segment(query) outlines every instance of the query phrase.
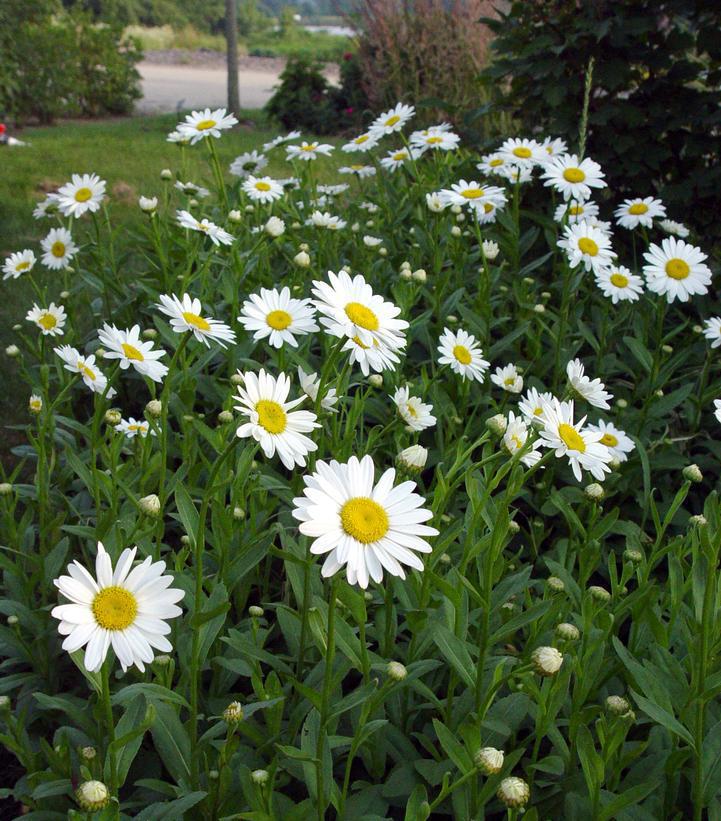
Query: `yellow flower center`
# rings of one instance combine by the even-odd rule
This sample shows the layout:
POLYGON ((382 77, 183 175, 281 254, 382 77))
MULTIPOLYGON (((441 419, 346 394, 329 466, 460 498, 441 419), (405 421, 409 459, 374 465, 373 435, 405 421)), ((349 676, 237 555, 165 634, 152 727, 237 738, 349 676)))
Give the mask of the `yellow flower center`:
POLYGON ((141 432, 145 430, 146 426, 142 424, 138 423, 134 424, 130 424, 127 426, 127 430, 136 432, 141 431, 141 432))
POLYGON ((682 280, 688 277, 690 273, 690 266, 683 260, 679 258, 672 258, 666 263, 665 268, 666 274, 671 278, 677 280, 682 280))
POLYGON ((631 215, 641 215, 647 213, 649 209, 648 205, 644 203, 633 203, 628 209, 628 213, 631 215))
POLYGON ((90 188, 86 187, 82 187, 76 191, 75 196, 75 200, 82 203, 88 201, 92 196, 92 192, 90 188))
POLYGON ((543 414, 543 408, 539 406, 535 408, 534 408, 533 412, 534 416, 542 416, 543 414))
POLYGON ((356 302, 350 302, 345 307, 345 312, 350 321, 356 325, 366 330, 375 331, 379 329, 379 322, 377 316, 372 310, 361 304, 356 302))
POLYGON ((16 271, 21 272, 26 270, 30 268, 32 264, 28 261, 24 261, 19 263, 16 267, 16 271))
POLYGON ((586 177, 585 173, 579 168, 575 168, 571 167, 564 170, 563 174, 563 178, 567 181, 571 183, 580 183, 584 181, 586 177))
POLYGON ((393 154, 392 157, 393 160, 398 161, 405 160, 407 156, 406 152, 404 151, 400 151, 393 154))
POLYGON ((287 312, 283 310, 273 310, 266 317, 266 321, 268 326, 276 330, 283 330, 290 326, 292 322, 292 316, 287 312))
POLYGON ((504 385, 511 386, 515 383, 515 377, 511 376, 504 379, 504 385))
POLYGON ((365 167, 361 164, 354 164, 350 166, 353 171, 360 171, 365 167))
POLYGON ((121 347, 124 354, 127 359, 131 360, 140 361, 140 362, 145 361, 145 358, 141 351, 128 343, 122 343, 121 347))
POLYGON ((269 183, 262 181, 257 181, 254 186, 257 190, 262 192, 266 192, 271 190, 271 186, 269 183))
POLYGON ((610 282, 615 286, 619 288, 625 288, 629 283, 629 279, 621 273, 617 272, 610 275, 610 282))
POLYGON ((414 407, 410 404, 406 404, 405 407, 407 413, 413 418, 418 418, 419 414, 415 407, 414 407))
POLYGON ((314 151, 317 147, 317 143, 312 143, 314 144, 302 146, 301 150, 306 152, 310 152, 314 151))
POLYGON ((370 346, 366 345, 362 342, 358 336, 354 336, 353 339, 354 343, 362 349, 365 350, 369 349, 370 346))
POLYGON ((401 119, 399 115, 393 115, 385 121, 385 125, 389 127, 394 125, 398 123, 401 119))
POLYGON ((496 158, 491 160, 490 160, 488 164, 491 167, 496 167, 500 166, 504 164, 504 160, 501 158, 496 158))
POLYGON ((50 330, 56 327, 57 323, 56 317, 52 314, 48 312, 41 315, 38 320, 38 324, 45 330, 50 330))
POLYGON ((354 139, 353 142, 354 144, 359 145, 364 143, 369 139, 369 135, 365 134, 354 139))
POLYGON ((214 128, 217 124, 216 120, 211 119, 207 119, 201 121, 197 123, 196 128, 197 131, 203 131, 208 130, 214 128))
POLYGON ((470 364, 472 360, 471 354, 467 347, 459 344, 453 347, 453 355, 457 361, 464 365, 470 364))
POLYGON ((438 144, 443 142, 443 138, 439 136, 431 136, 426 139, 427 144, 438 144))
POLYGON ((586 451, 586 446, 584 440, 574 427, 566 423, 561 423, 558 427, 558 434, 561 439, 569 450, 575 450, 582 453, 586 451))
POLYGON ((97 377, 96 373, 83 361, 79 359, 77 366, 80 372, 94 382, 97 377))
POLYGON ((495 206, 491 203, 487 202, 483 204, 484 213, 489 213, 493 210, 495 206))
POLYGON ((50 250, 52 255, 57 258, 61 258, 65 255, 66 251, 66 247, 64 243, 60 241, 55 241, 52 246, 50 250))
POLYGON ((584 213, 584 208, 580 205, 576 205, 569 208, 569 214, 574 216, 578 216, 584 213))
POLYGON ((346 502, 342 507, 340 513, 341 525, 346 534, 354 538, 364 544, 368 544, 376 542, 383 538, 389 529, 389 523, 386 511, 380 504, 367 497, 356 497, 346 502))
POLYGON ((95 595, 91 607, 96 623, 104 629, 113 631, 126 629, 133 624, 137 614, 138 606, 135 596, 129 590, 116 586, 106 587, 95 595))
POLYGON ((258 422, 269 434, 278 434, 283 433, 287 426, 287 417, 286 413, 280 404, 271 400, 260 400, 255 404, 255 409, 258 415, 258 422))
POLYGON ((469 188, 461 192, 462 196, 467 199, 476 199, 482 197, 484 194, 484 190, 480 188, 477 187, 473 188, 469 188))
POLYGON ((527 159, 532 156, 532 151, 528 147, 520 146, 513 149, 512 153, 517 157, 527 159))
POLYGON ((523 443, 520 439, 518 435, 514 434, 510 436, 510 439, 515 446, 515 448, 519 450, 523 447, 523 443))
POLYGON ((211 327, 209 322, 202 317, 192 312, 182 312, 182 317, 187 324, 202 331, 209 331, 211 327))
POLYGON ((599 247, 595 241, 587 237, 581 237, 578 241, 578 247, 581 252, 589 256, 596 256, 599 251, 599 247))
POLYGON ((608 447, 616 447, 618 444, 618 439, 613 435, 607 432, 605 432, 600 441, 602 444, 608 447))
POLYGON ((40 399, 31 399, 29 403, 30 408, 33 410, 38 410, 42 408, 42 400, 40 399))

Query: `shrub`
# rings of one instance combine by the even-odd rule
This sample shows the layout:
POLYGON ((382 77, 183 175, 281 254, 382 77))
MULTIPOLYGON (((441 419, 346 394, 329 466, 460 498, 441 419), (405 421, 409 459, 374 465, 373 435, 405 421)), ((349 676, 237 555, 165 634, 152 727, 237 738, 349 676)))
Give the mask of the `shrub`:
POLYGON ((575 144, 585 69, 591 56, 595 61, 589 118, 588 153, 600 163, 618 196, 655 191, 666 201, 671 216, 683 220, 692 208, 695 222, 707 235, 721 240, 717 211, 721 175, 719 129, 721 122, 721 37, 721 6, 717 3, 676 0, 660 4, 651 0, 601 0, 579 3, 574 0, 528 0, 513 3, 507 13, 485 21, 496 36, 493 45, 494 58, 484 75, 501 90, 502 102, 516 119, 519 129, 565 137, 575 144))

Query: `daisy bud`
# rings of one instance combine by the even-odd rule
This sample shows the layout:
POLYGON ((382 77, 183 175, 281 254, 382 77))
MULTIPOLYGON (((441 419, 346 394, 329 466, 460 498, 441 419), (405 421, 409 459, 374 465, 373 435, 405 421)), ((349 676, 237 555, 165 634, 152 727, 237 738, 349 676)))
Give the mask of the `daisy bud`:
POLYGON ((166 168, 161 170, 160 175, 161 179, 166 180, 170 180, 174 177, 171 170, 166 168))
POLYGON ((108 788, 103 782, 96 780, 92 780, 81 783, 77 789, 75 795, 78 803, 82 809, 88 812, 94 812, 104 808, 110 802, 110 794, 108 788))
POLYGON ((148 401, 145 407, 145 413, 152 418, 156 419, 161 417, 162 413, 162 401, 155 399, 148 401))
POLYGON ((625 409, 629 406, 627 400, 620 398, 616 400, 616 404, 619 409, 625 409))
POLYGON ((543 676, 552 676, 556 674, 561 667, 563 660, 563 656, 555 647, 545 646, 534 649, 531 655, 531 660, 536 672, 543 676))
POLYGON ((241 722, 243 718, 243 714, 242 705, 237 701, 232 701, 225 709, 223 713, 223 718, 226 723, 232 726, 241 722))
POLYGON ((352 232, 356 232, 360 231, 360 225, 357 221, 350 226, 352 232))
POLYGON ((623 556, 624 559, 634 564, 638 564, 642 562, 644 558, 643 553, 639 551, 634 549, 629 548, 624 551, 623 556))
POLYGON ((454 323, 458 322, 458 317, 455 315, 448 315, 446 320, 450 323, 454 323))
POLYGON ((507 293, 508 291, 508 287, 504 285, 500 285, 502 286, 499 286, 499 290, 504 293, 507 293))
POLYGON ((147 198, 143 196, 140 196, 138 202, 140 209, 144 212, 150 214, 154 213, 157 209, 158 203, 158 198, 156 197, 147 198))
POLYGON ((504 761, 504 752, 493 747, 485 747, 478 750, 474 756, 474 762, 479 769, 487 775, 491 775, 496 774, 501 771, 504 761))
POLYGON ((461 228, 455 225, 451 227, 451 235, 455 237, 460 237, 462 234, 461 228))
POLYGON ((703 481, 703 475, 697 464, 691 464, 683 468, 682 475, 688 481, 695 483, 699 483, 703 481))
POLYGON ((199 204, 197 199, 193 198, 192 197, 189 201, 189 206, 192 207, 197 207, 198 205, 199 204))
POLYGON ((428 454, 428 450, 423 446, 416 444, 402 450, 397 457, 397 462, 404 468, 413 474, 419 472, 424 468, 427 461, 428 454))
POLYGON ((15 615, 9 615, 7 619, 7 624, 10 626, 16 626, 19 622, 19 618, 15 615))
POLYGON ((86 746, 81 748, 80 753, 81 757, 86 761, 91 761, 96 758, 97 753, 96 748, 92 746, 86 746))
POLYGON ((110 408, 105 412, 104 416, 104 420, 106 424, 113 427, 121 422, 122 416, 121 412, 115 408, 110 408))
POLYGON ((520 525, 514 520, 509 520, 508 527, 509 532, 514 535, 520 532, 520 525))
POLYGON ((461 213, 462 209, 460 205, 452 205, 450 209, 452 213, 457 214, 461 213))
POLYGON ((0 483, 0 496, 6 496, 11 494, 13 490, 12 484, 5 482, 0 483))
POLYGON ((555 576, 550 576, 546 582, 547 587, 553 592, 561 593, 565 591, 565 585, 563 581, 559 578, 555 576))
POLYGON ((255 209, 253 205, 251 204, 247 204, 244 209, 246 213, 253 213, 255 209))
POLYGON ((66 290, 64 290, 60 292, 60 296, 62 299, 66 299, 70 297, 70 292, 66 290))
POLYGON ((154 658, 153 663, 157 665, 162 667, 167 666, 171 663, 172 659, 170 655, 164 654, 160 654, 154 658))
POLYGON ((387 248, 381 246, 378 250, 379 255, 383 257, 386 257, 388 253, 387 248))
POLYGON ((222 410, 218 415, 218 423, 222 425, 228 424, 232 422, 234 417, 232 413, 227 410, 222 410))
POLYGON ((32 394, 29 399, 28 407, 30 413, 35 414, 39 414, 42 410, 43 406, 43 402, 42 397, 36 394, 32 394))
POLYGON ((506 432, 507 426, 507 418, 502 414, 497 414, 492 416, 486 420, 486 427, 493 433, 498 436, 502 436, 506 432))
POLYGON ((533 311, 538 314, 542 314, 545 313, 545 307, 542 303, 538 303, 533 306, 533 311))
POLYGON ((218 779, 219 777, 219 771, 216 769, 212 769, 208 771, 208 778, 213 781, 218 779))
POLYGON ((20 351, 17 345, 11 344, 5 348, 5 352, 7 356, 11 358, 15 358, 19 356, 20 351))
POLYGON ((305 251, 301 250, 293 259, 293 262, 298 266, 304 268, 310 266, 310 258, 309 254, 305 251))
POLYGON ((301 223, 296 221, 295 221, 291 224, 291 228, 295 230, 296 230, 302 227, 301 223))
POLYGON ((533 278, 529 277, 524 277, 522 281, 526 284, 531 285, 535 284, 535 280, 533 278))
POLYGON ((615 457, 610 460, 608 464, 610 468, 612 471, 616 471, 620 468, 621 464, 620 460, 619 460, 615 457))
POLYGON ((614 715, 621 716, 629 712, 630 708, 629 702, 623 697, 615 695, 611 695, 606 698, 605 703, 607 710, 614 715))
POLYGON ((570 623, 564 623, 566 622, 557 624, 555 629, 556 635, 560 638, 566 641, 577 641, 580 637, 580 632, 576 626, 570 623))
POLYGON ((450 420, 454 423, 452 424, 458 425, 462 424, 462 419, 458 416, 453 416, 450 420))
POLYGON ((666 344, 662 346, 662 351, 667 354, 669 354, 673 353, 673 347, 669 345, 666 344))
POLYGON ((445 565, 449 565, 451 562, 451 558, 449 554, 445 553, 443 553, 439 558, 440 563, 445 565))
POLYGON ((405 280, 410 280, 412 277, 412 273, 410 269, 405 268, 400 270, 399 274, 400 278, 404 279, 405 280))
POLYGON ((100 359, 104 357, 106 352, 104 348, 100 347, 99 347, 95 350, 95 354, 98 359, 100 359))
POLYGON ((510 808, 519 808, 524 806, 528 802, 530 795, 529 785, 523 779, 516 777, 507 777, 502 780, 496 794, 500 801, 510 808))
POLYGON ((601 501, 604 497, 605 493, 603 487, 598 483, 591 483, 584 488, 584 492, 587 498, 593 501, 601 501))
POLYGON ((366 602, 371 602, 373 599, 373 595, 369 591, 365 591, 363 594, 364 598, 366 602))
POLYGON ((703 527, 707 525, 707 519, 702 514, 696 514, 698 515, 693 515, 689 517, 689 525, 694 526, 703 527))
POLYGON ((427 279, 427 275, 426 270, 422 268, 412 272, 412 278, 418 282, 425 283, 427 279))
POLYGON ((495 241, 485 240, 482 243, 482 249, 484 257, 487 261, 491 261, 495 260, 498 255, 500 250, 498 245, 495 241))
POLYGON ((157 338, 158 334, 155 328, 149 328, 142 331, 142 335, 144 339, 152 340, 157 338))
POLYGON ((692 327, 692 331, 696 334, 700 334, 703 333, 704 328, 700 325, 697 324, 692 327))
POLYGON ((400 268, 400 270, 406 269, 411 270, 411 265, 409 264, 411 263, 406 260, 405 260, 401 263, 400 268))
POLYGON ((2 695, 0 698, 0 712, 8 712, 11 706, 10 697, 6 695, 2 695))
POLYGON ((161 509, 161 505, 159 497, 155 494, 151 494, 140 499, 138 503, 140 509, 142 513, 150 517, 155 518, 159 516, 161 509))
POLYGON ((240 223, 242 220, 242 214, 239 210, 235 209, 228 212, 228 221, 235 223, 240 223))
POLYGON ((383 383, 383 378, 381 374, 371 374, 369 377, 369 382, 373 387, 380 388, 383 383))
POLYGON ((390 661, 387 665, 386 671, 388 675, 393 681, 398 682, 404 680, 407 676, 407 669, 402 663, 395 661, 390 661))
POLYGON ((237 385, 242 385, 244 382, 244 378, 242 373, 238 372, 238 373, 231 375, 230 380, 232 384, 237 385))
POLYGON ((267 221, 264 227, 265 232, 272 237, 280 237, 285 231, 285 222, 281 219, 275 216, 271 216, 267 221))
POLYGON ((251 778, 253 782, 257 785, 262 786, 267 783, 269 778, 269 774, 267 770, 262 769, 258 769, 251 772, 251 778))
POLYGON ((261 618, 264 614, 264 610, 262 607, 255 605, 249 607, 248 611, 250 616, 254 618, 261 618))
POLYGON ((245 512, 243 508, 236 506, 233 510, 233 517, 237 520, 241 520, 245 518, 245 512))
POLYGON ((602 587, 593 585, 595 586, 589 586, 588 591, 593 599, 600 603, 606 603, 611 600, 611 595, 609 591, 602 587))
POLYGON ((465 214, 461 213, 460 213, 455 216, 455 218, 456 222, 460 223, 464 222, 466 218, 465 214))
POLYGON ((16 324, 12 326, 12 330, 17 332, 18 331, 22 330, 22 325, 18 324, 16 324))

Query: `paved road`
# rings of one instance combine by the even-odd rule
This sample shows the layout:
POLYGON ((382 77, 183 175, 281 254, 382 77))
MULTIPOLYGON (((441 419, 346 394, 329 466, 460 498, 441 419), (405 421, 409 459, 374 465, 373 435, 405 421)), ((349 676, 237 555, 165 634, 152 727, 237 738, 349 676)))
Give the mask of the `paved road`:
MULTIPOLYGON (((136 106, 141 113, 166 113, 208 106, 225 106, 227 99, 227 79, 225 69, 217 68, 177 65, 165 65, 142 62, 138 66, 142 80, 143 99, 136 106)), ((261 108, 271 96, 273 87, 278 81, 278 73, 266 70, 241 69, 239 73, 240 99, 242 108, 261 108)))

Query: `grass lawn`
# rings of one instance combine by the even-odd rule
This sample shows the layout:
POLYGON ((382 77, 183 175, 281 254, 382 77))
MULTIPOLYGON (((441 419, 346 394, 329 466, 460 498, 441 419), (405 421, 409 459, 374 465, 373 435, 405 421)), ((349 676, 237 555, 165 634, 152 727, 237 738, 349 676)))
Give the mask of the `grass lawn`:
MULTIPOLYGON (((138 195, 153 196, 161 192, 160 170, 168 167, 175 173, 179 166, 179 149, 165 140, 166 135, 177 123, 178 117, 172 114, 149 117, 136 117, 87 122, 75 121, 48 127, 25 129, 20 136, 30 143, 29 148, 0 148, 3 172, 0 176, 0 260, 15 251, 30 248, 40 257, 40 241, 48 230, 49 222, 33 220, 32 212, 36 203, 69 179, 72 173, 94 172, 107 181, 110 214, 114 224, 138 222, 144 218, 137 205, 138 195)), ((278 133, 276 128, 266 123, 258 111, 249 111, 238 114, 241 124, 216 143, 222 166, 226 167, 238 154, 261 146, 278 133)), ((16 339, 12 326, 23 322, 26 313, 35 299, 30 283, 21 279, 0 282, 0 351, 16 339)), ((15 424, 26 419, 27 398, 6 390, 0 394, 0 418, 2 425, 15 424)), ((204 145, 188 152, 188 178, 197 183, 211 182, 212 176, 204 145)), ((287 177, 293 173, 280 150, 266 171, 272 176, 287 177)), ((0 362, 0 378, 9 384, 13 369, 3 353, 0 362)), ((54 275, 38 265, 36 274, 47 282, 54 275)), ((335 167, 336 161, 323 160, 320 167, 335 167)), ((58 288, 50 290, 54 298, 63 287, 58 276, 58 288)))

